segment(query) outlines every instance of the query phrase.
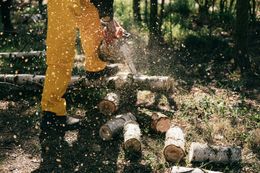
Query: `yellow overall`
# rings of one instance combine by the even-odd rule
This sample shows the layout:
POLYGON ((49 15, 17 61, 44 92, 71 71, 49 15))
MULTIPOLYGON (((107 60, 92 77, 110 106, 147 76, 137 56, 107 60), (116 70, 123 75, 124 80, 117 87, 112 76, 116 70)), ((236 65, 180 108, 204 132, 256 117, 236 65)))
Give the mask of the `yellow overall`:
POLYGON ((43 111, 49 111, 55 113, 59 116, 63 116, 66 115, 66 102, 64 98, 62 98, 66 91, 68 84, 71 79, 71 75, 75 53, 76 28, 79 28, 83 50, 86 56, 85 65, 85 70, 94 72, 103 70, 106 67, 107 63, 99 59, 97 51, 103 36, 98 11, 94 5, 88 0, 49 0, 47 5, 48 11, 47 49, 47 68, 41 104, 43 111))

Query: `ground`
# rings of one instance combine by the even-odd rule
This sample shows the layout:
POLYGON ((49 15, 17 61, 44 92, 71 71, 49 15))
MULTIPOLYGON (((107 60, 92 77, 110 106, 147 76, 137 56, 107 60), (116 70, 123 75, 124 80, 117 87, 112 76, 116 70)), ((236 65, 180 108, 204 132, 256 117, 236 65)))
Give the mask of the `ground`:
MULTIPOLYGON (((169 93, 176 104, 168 114, 171 118, 172 124, 181 127, 185 133, 186 145, 186 152, 187 156, 191 142, 200 142, 223 146, 238 146, 242 147, 242 159, 240 163, 227 163, 218 165, 209 163, 193 164, 199 167, 217 171, 230 172, 242 172, 255 173, 260 171, 260 159, 259 146, 260 142, 259 127, 259 113, 260 109, 259 98, 259 90, 242 88, 243 92, 239 92, 227 87, 219 87, 213 82, 204 85, 199 83, 188 84, 182 79, 175 79, 176 84, 173 92, 169 93)), ((137 115, 142 133, 142 155, 137 157, 125 152, 123 148, 123 138, 121 136, 111 141, 104 141, 100 138, 98 133, 100 126, 110 118, 99 113, 96 106, 100 99, 100 92, 105 92, 98 89, 84 89, 75 87, 68 90, 66 96, 69 105, 68 112, 73 115, 77 114, 84 117, 84 128, 82 129, 67 132, 66 137, 68 145, 64 147, 64 155, 61 161, 65 172, 122 172, 126 173, 131 172, 138 172, 142 173, 149 172, 166 172, 169 167, 176 165, 165 161, 162 151, 163 151, 165 135, 156 133, 150 129, 149 125, 141 118, 137 115)), ((40 149, 38 137, 39 133, 40 107, 41 92, 37 91, 33 92, 29 91, 13 90, 4 86, 1 92, 0 111, 0 124, 1 137, 0 154, 1 163, 0 168, 1 172, 28 173, 39 168, 40 164, 40 149)), ((144 60, 137 65, 138 71, 145 74, 144 64, 144 60)), ((178 165, 190 167, 192 165, 186 161, 187 157, 178 165)), ((125 106, 124 110, 130 110, 135 113, 136 106, 125 106)), ((164 71, 160 72, 155 73, 163 75, 164 71)), ((173 51, 170 55, 174 56, 173 51)), ((165 65, 160 63, 158 66, 165 65)), ((150 63, 149 67, 153 67, 150 63)))
MULTIPOLYGON (((245 79, 240 79, 240 72, 233 68, 234 62, 231 55, 233 42, 230 38, 229 31, 222 28, 213 28, 212 35, 199 37, 192 35, 182 42, 176 40, 171 44, 162 44, 151 48, 147 47, 147 37, 142 30, 135 29, 131 31, 133 38, 130 44, 133 56, 138 72, 142 74, 171 76, 174 80, 174 90, 165 94, 174 100, 174 105, 170 111, 165 113, 171 118, 171 124, 181 127, 185 135, 186 145, 186 156, 182 162, 176 164, 164 161, 163 151, 165 134, 159 134, 152 131, 148 122, 137 114, 135 105, 126 104, 122 109, 126 111, 133 111, 138 118, 142 134, 142 155, 138 156, 126 153, 123 147, 123 139, 122 135, 111 141, 103 141, 99 136, 99 128, 110 118, 99 113, 96 106, 101 98, 100 94, 108 91, 104 89, 88 89, 77 86, 68 90, 66 96, 68 103, 68 112, 71 116, 76 114, 84 118, 84 128, 67 132, 66 137, 67 144, 64 148, 61 163, 65 172, 94 173, 98 172, 125 173, 165 173, 171 166, 178 165, 192 167, 198 167, 216 171, 231 172, 256 173, 260 172, 260 106, 259 79, 249 77, 245 79), (198 142, 224 146, 238 146, 242 148, 241 162, 235 163, 213 164, 209 162, 193 164, 186 162, 191 142, 198 142)), ((40 104, 41 90, 30 91, 20 90, 14 86, 0 81, 0 172, 7 173, 29 173, 40 168, 39 124, 41 113, 40 104)), ((18 37, 12 37, 2 38, 1 51, 13 51, 17 46, 22 50, 31 50, 31 45, 36 50, 43 50, 45 22, 40 22, 21 28, 18 37), (28 30, 32 33, 24 32, 28 30)), ((19 73, 42 74, 45 68, 43 58, 32 61, 27 59, 20 60, 0 61, 0 70, 1 74, 10 73, 19 73)), ((259 31, 254 41, 250 41, 249 53, 253 63, 252 67, 259 78, 259 31)), ((73 74, 84 74, 81 69, 75 67, 73 74)), ((22 23, 24 15, 19 14, 16 21, 22 23)), ((24 21, 30 22, 29 18, 24 21)))

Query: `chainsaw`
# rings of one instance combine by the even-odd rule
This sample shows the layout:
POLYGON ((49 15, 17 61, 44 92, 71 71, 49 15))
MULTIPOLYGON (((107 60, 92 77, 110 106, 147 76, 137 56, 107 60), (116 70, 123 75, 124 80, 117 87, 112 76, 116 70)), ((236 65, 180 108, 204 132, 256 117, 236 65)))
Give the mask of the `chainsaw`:
POLYGON ((110 62, 117 63, 126 63, 132 74, 137 74, 137 71, 133 62, 129 43, 128 42, 130 35, 127 31, 116 22, 115 21, 116 28, 115 26, 115 31, 112 35, 108 30, 106 24, 103 24, 104 28, 103 27, 103 32, 104 38, 101 44, 99 49, 101 57, 105 60, 110 62))

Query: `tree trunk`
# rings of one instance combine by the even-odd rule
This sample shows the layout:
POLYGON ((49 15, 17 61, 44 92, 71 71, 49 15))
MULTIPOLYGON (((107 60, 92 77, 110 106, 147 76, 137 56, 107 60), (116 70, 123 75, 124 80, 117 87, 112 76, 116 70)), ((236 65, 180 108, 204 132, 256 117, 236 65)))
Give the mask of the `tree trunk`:
POLYGON ((239 162, 241 159, 241 147, 231 147, 211 146, 207 145, 209 144, 205 144, 197 143, 193 142, 190 147, 189 156, 188 160, 190 161, 188 162, 205 162, 224 163, 239 162))
POLYGON ((2 21, 3 25, 3 29, 4 33, 9 33, 13 32, 13 26, 11 22, 11 17, 10 12, 12 5, 12 0, 5 0, 7 1, 2 0, 0 1, 1 11, 0 9, 1 13, 2 21))
POLYGON ((166 160, 170 162, 178 162, 182 160, 185 155, 185 143, 184 134, 180 127, 174 126, 170 128, 169 128, 167 132, 166 133, 164 150, 163 153, 166 160))
POLYGON ((251 1, 250 5, 251 3, 250 8, 250 16, 253 23, 256 21, 256 0, 251 0, 251 1))
POLYGON ((146 24, 150 23, 149 22, 148 17, 148 0, 145 0, 145 7, 144 16, 145 14, 144 19, 146 24))
POLYGON ((160 16, 159 21, 159 25, 158 23, 159 27, 159 35, 161 35, 161 37, 163 33, 162 32, 162 27, 164 19, 165 4, 165 0, 162 0, 161 3, 160 16))
POLYGON ((235 59, 241 71, 242 75, 244 75, 251 72, 251 66, 248 55, 248 28, 249 8, 249 0, 237 0, 236 13, 236 26, 235 30, 236 30, 235 36, 236 48, 236 57, 235 59))
POLYGON ((141 22, 142 21, 141 17, 140 8, 140 0, 133 0, 133 12, 134 20, 137 22, 141 22))
POLYGON ((150 3, 150 17, 149 34, 149 47, 151 47, 151 48, 158 44, 158 40, 160 35, 158 34, 160 34, 159 30, 158 13, 158 0, 151 0, 150 3))

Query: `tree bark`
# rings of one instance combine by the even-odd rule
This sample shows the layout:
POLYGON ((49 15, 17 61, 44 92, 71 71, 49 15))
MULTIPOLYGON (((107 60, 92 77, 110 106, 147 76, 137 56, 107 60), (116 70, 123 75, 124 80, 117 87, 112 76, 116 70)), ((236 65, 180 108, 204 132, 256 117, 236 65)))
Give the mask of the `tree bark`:
POLYGON ((164 150, 163 153, 166 160, 170 162, 178 162, 182 160, 185 155, 185 143, 184 134, 181 128, 177 127, 178 126, 174 126, 170 128, 169 128, 167 132, 166 133, 164 150))
MULTIPOLYGON (((98 80, 92 81, 87 79, 87 78, 80 76, 72 76, 69 86, 71 87, 76 84, 80 83, 83 86, 91 88, 96 87, 98 88, 103 87, 111 88, 112 89, 123 90, 127 88, 126 86, 137 89, 145 90, 158 91, 162 91, 169 92, 173 91, 173 82, 172 78, 165 76, 157 76, 135 75, 130 77, 132 78, 128 80, 129 76, 129 74, 118 74, 112 77, 101 79, 103 80, 98 80)), ((31 86, 43 88, 42 87, 45 77, 44 75, 19 74, 0 74, 0 82, 4 82, 22 86, 28 86, 28 90, 31 86)))
POLYGON ((235 36, 236 48, 236 57, 235 59, 241 71, 242 75, 244 75, 248 73, 251 73, 251 66, 250 61, 248 55, 248 28, 249 8, 249 0, 237 0, 236 13, 236 26, 235 30, 236 30, 235 36))
POLYGON ((151 111, 147 109, 139 109, 138 111, 143 115, 149 117, 149 118, 151 121, 151 127, 155 132, 164 133, 170 128, 170 118, 162 113, 154 111, 151 111))
POLYGON ((119 107, 120 103, 120 96, 119 94, 114 92, 111 92, 107 94, 102 101, 98 104, 98 108, 101 113, 105 115, 111 115, 117 111, 119 107))
POLYGON ((164 19, 165 4, 165 0, 162 0, 161 3, 160 16, 159 21, 159 25, 158 23, 159 27, 159 35, 161 35, 161 37, 163 33, 162 32, 162 27, 164 19))
POLYGON ((129 152, 140 153, 141 151, 141 131, 139 125, 136 121, 127 121, 124 125, 124 149, 129 152))
POLYGON ((215 146, 211 146, 207 144, 205 144, 197 143, 193 142, 190 147, 189 154, 189 159, 188 157, 189 162, 209 162, 222 163, 239 162, 241 159, 241 147, 229 147, 215 146))
POLYGON ((148 0, 145 0, 145 7, 144 16, 144 20, 146 24, 149 24, 148 15, 148 0))
POLYGON ((158 0, 151 0, 150 3, 150 17, 149 34, 149 44, 148 44, 150 48, 154 47, 156 43, 157 44, 158 44, 158 40, 160 36, 159 28, 158 11, 158 0))
POLYGON ((122 131, 124 127, 124 124, 128 121, 136 121, 136 120, 135 116, 131 113, 127 113, 125 114, 117 115, 116 117, 110 120, 100 127, 99 133, 100 137, 104 140, 111 140, 115 137, 119 135, 122 131))
POLYGON ((43 51, 33 51, 29 52, 4 52, 0 53, 0 58, 5 58, 3 59, 10 58, 25 58, 23 59, 28 58, 37 57, 46 56, 46 53, 43 51))

